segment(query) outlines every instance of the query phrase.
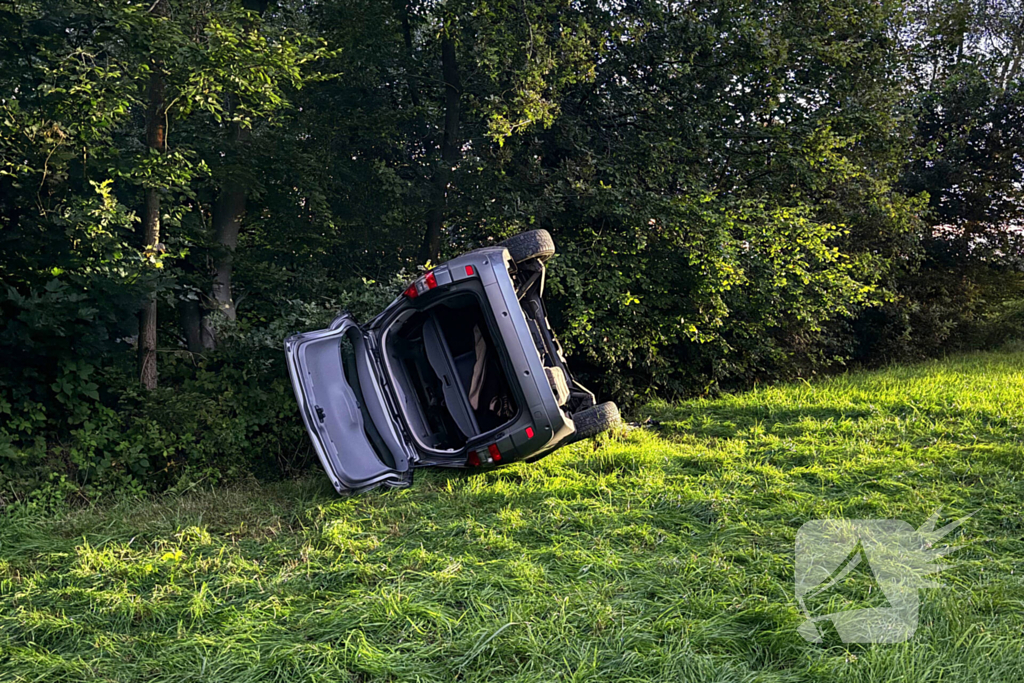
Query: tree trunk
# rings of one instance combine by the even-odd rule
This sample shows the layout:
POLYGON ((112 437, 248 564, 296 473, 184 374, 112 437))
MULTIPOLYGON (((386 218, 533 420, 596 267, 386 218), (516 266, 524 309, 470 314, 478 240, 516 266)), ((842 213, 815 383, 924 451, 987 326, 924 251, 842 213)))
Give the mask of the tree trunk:
MULTIPOLYGON (((209 304, 212 311, 219 311, 230 321, 235 321, 237 317, 236 303, 233 297, 232 286, 233 258, 237 246, 241 224, 246 209, 247 189, 238 178, 228 173, 212 209, 212 237, 215 244, 212 280, 209 304)), ((202 339, 204 348, 211 350, 216 347, 216 331, 209 316, 204 316, 202 323, 202 339)), ((251 129, 238 126, 234 134, 234 146, 240 154, 250 144, 252 137, 251 129)))
MULTIPOLYGON (((157 304, 156 293, 151 293, 141 313, 138 345, 140 383, 147 389, 155 389, 157 385, 157 304)), ((165 83, 161 64, 153 61, 148 92, 148 106, 146 124, 147 147, 163 155, 166 145, 166 118, 165 83)), ((144 206, 142 218, 142 235, 145 252, 156 255, 161 251, 160 238, 160 221, 161 199, 159 189, 150 187, 145 190, 144 206)), ((153 11, 161 16, 166 11, 165 0, 159 0, 153 11)))
POLYGON ((214 309, 223 313, 228 320, 235 321, 237 316, 231 283, 234 252, 237 246, 242 219, 246 206, 246 193, 244 188, 235 181, 228 181, 222 189, 213 209, 212 221, 215 241, 217 245, 217 253, 214 268, 211 297, 214 309))
POLYGON ((452 169, 459 156, 458 134, 461 102, 461 87, 454 41, 447 36, 442 39, 442 74, 445 86, 445 108, 444 131, 441 152, 441 161, 434 174, 432 204, 428 214, 427 229, 420 253, 420 260, 436 262, 439 258, 445 210, 452 169))
POLYGON ((179 315, 186 342, 186 347, 190 353, 200 353, 205 350, 202 333, 202 313, 199 301, 195 299, 179 300, 179 315))
POLYGON ((415 77, 411 75, 414 63, 414 54, 410 16, 408 3, 404 2, 401 5, 401 20, 408 67, 407 72, 407 83, 412 104, 417 112, 417 124, 424 123, 419 119, 420 109, 420 101, 418 88, 415 81, 415 77))

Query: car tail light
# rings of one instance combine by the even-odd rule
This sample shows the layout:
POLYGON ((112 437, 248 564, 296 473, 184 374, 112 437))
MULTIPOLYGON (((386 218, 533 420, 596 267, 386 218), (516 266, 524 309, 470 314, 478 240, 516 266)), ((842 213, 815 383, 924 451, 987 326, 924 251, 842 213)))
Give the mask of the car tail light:
POLYGON ((527 427, 525 430, 526 437, 529 439, 532 439, 534 435, 534 431, 532 427, 527 427))
POLYGON ((418 278, 411 283, 403 293, 409 298, 414 298, 434 288, 438 287, 438 283, 434 271, 430 271, 425 275, 418 278))
POLYGON ((477 452, 475 451, 470 451, 467 460, 467 464, 474 467, 480 466, 481 462, 477 452))
POLYGON ((501 454, 498 448, 497 444, 491 444, 488 448, 489 453, 495 462, 499 462, 501 459, 501 454))
MULTIPOLYGON (((411 282, 403 292, 404 296, 412 299, 424 294, 436 288, 441 287, 453 281, 453 274, 447 266, 440 266, 441 280, 438 279, 438 270, 432 270, 428 272, 411 282)), ((466 265, 465 272, 467 277, 476 276, 476 271, 474 265, 466 265)))

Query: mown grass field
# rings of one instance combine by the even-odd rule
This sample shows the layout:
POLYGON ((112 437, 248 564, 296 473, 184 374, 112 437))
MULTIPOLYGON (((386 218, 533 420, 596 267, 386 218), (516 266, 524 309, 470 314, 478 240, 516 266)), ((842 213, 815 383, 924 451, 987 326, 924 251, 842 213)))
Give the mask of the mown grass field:
MULTIPOLYGON (((422 472, 412 489, 338 499, 320 477, 269 486, 247 486, 40 516, 7 516, 0 527, 0 681, 251 681, 504 680, 531 681, 1022 681, 1024 674, 1024 354, 1019 349, 760 390, 725 399, 651 408, 647 413, 661 424, 579 444, 539 462, 476 475, 422 472), (910 642, 892 645, 843 645, 833 633, 821 644, 808 644, 796 632, 803 617, 794 599, 794 537, 803 522, 821 517, 900 518, 917 527, 940 506, 944 521, 977 512, 955 535, 955 566, 939 576, 946 588, 924 590, 920 629, 910 642)), ((878 600, 861 575, 833 600, 833 607, 878 600)))

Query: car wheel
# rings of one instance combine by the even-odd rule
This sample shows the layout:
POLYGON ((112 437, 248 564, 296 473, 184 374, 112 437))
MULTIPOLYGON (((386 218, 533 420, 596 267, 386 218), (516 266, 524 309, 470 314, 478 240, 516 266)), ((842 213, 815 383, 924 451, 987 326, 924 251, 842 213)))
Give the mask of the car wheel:
POLYGON ((617 405, 613 402, 604 402, 577 413, 572 416, 576 429, 576 439, 590 438, 621 423, 621 418, 617 405))
POLYGON ((552 237, 546 230, 541 229, 519 233, 499 244, 508 250, 513 261, 520 263, 534 259, 545 261, 555 254, 555 247, 552 237))

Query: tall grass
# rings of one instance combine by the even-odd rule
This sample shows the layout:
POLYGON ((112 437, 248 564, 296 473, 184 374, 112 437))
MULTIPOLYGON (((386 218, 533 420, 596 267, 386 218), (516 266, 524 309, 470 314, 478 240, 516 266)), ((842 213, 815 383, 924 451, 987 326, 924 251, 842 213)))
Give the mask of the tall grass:
MULTIPOLYGON (((374 681, 378 680, 551 681, 1024 681, 1024 352, 1010 351, 764 389, 719 400, 652 406, 640 418, 649 425, 575 445, 538 462, 479 474, 423 472, 412 489, 338 499, 320 476, 272 486, 251 485, 146 501, 130 501, 47 516, 8 515, 0 527, 0 681, 374 681), (917 526, 940 506, 946 519, 977 511, 954 541, 961 546, 941 580, 947 588, 924 591, 920 629, 911 641, 896 645, 843 645, 833 633, 821 644, 808 644, 795 631, 803 619, 793 597, 795 533, 803 522, 822 517, 899 518, 917 526)), ((862 575, 833 606, 876 600, 879 595, 859 592, 871 579, 862 575)))

